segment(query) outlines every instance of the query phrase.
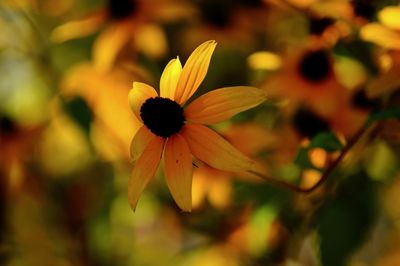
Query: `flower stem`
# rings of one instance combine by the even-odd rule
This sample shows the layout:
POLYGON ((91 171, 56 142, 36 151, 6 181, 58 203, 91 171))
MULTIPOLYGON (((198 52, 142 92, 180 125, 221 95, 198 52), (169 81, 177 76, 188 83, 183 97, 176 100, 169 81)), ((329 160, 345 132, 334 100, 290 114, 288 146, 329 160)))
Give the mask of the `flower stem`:
POLYGON ((340 154, 327 168, 317 183, 308 188, 302 188, 296 185, 262 174, 255 171, 249 170, 248 172, 257 176, 261 178, 274 185, 299 193, 309 193, 313 191, 322 185, 328 178, 337 167, 349 151, 361 138, 368 129, 370 125, 369 123, 366 123, 356 132, 354 136, 350 139, 342 150, 340 154))

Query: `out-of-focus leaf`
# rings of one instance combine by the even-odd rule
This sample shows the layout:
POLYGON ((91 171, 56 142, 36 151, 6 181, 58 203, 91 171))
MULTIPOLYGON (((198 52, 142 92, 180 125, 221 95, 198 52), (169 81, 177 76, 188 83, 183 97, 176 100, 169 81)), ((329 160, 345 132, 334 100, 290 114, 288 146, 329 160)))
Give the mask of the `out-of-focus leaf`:
POLYGON ((289 163, 291 164, 286 164, 279 167, 277 167, 276 171, 273 171, 273 175, 276 176, 282 177, 285 180, 289 181, 293 181, 297 180, 301 173, 301 169, 300 168, 297 164, 293 163, 289 163))
POLYGON ((334 51, 338 54, 345 56, 353 57, 354 58, 363 64, 366 69, 372 74, 378 73, 378 70, 371 52, 371 45, 360 40, 354 40, 350 41, 341 41, 334 47, 334 51))
POLYGON ((263 183, 256 183, 256 184, 240 182, 235 182, 234 187, 234 192, 235 202, 245 203, 250 202, 255 205, 261 206, 267 203, 270 203, 275 206, 280 207, 287 203, 289 198, 290 198, 291 192, 277 187, 269 184, 265 182, 263 183))
POLYGON ((394 152, 384 141, 380 141, 375 145, 370 148, 372 149, 368 149, 366 158, 365 163, 365 168, 368 175, 373 179, 378 181, 382 181, 387 180, 395 176, 398 169, 398 161, 394 152))
POLYGON ((80 62, 88 60, 91 58, 91 48, 94 41, 94 36, 83 38, 71 41, 56 45, 53 45, 49 51, 51 64, 57 71, 64 72, 72 66, 80 62))
POLYGON ((260 256, 266 251, 268 243, 264 237, 269 235, 273 222, 277 216, 277 210, 269 204, 266 204, 255 210, 251 218, 250 224, 249 237, 252 241, 249 241, 249 249, 251 253, 256 256, 260 256))
POLYGON ((394 107, 392 108, 376 112, 371 114, 368 119, 367 124, 371 123, 377 120, 387 119, 394 118, 400 119, 400 107, 394 107))
MULTIPOLYGON (((227 49, 225 50, 217 50, 213 55, 212 63, 210 64, 206 79, 203 82, 199 90, 207 89, 218 88, 230 86, 235 86, 239 84, 246 84, 246 80, 248 72, 246 65, 246 56, 240 51, 232 49, 232 50, 227 49)), ((201 91, 198 93, 202 93, 201 91)))
POLYGON ((317 135, 313 138, 309 147, 312 148, 318 148, 316 147, 322 148, 329 152, 332 152, 343 149, 343 146, 337 137, 333 132, 322 132, 317 135))
POLYGON ((318 214, 318 232, 320 239, 320 243, 321 265, 328 266, 345 266, 350 255, 365 241, 369 230, 374 220, 375 215, 376 203, 375 199, 376 195, 373 182, 367 177, 365 173, 359 173, 358 175, 350 176, 342 185, 338 192, 333 199, 325 204, 318 214))
POLYGON ((64 108, 66 111, 77 123, 80 126, 84 129, 86 133, 89 133, 90 129, 90 125, 93 117, 90 109, 86 102, 82 98, 78 97, 64 103, 64 108))

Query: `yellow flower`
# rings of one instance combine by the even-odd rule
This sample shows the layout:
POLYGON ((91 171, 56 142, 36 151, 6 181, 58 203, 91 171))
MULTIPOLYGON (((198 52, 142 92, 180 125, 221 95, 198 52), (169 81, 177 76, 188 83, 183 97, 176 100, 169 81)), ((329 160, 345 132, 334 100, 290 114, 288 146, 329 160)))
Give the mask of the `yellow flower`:
POLYGON ((134 113, 143 124, 132 140, 131 149, 131 155, 135 163, 129 183, 129 200, 131 207, 135 210, 140 194, 154 175, 162 158, 165 166, 165 175, 169 189, 177 205, 184 211, 190 211, 192 207, 191 197, 192 181, 192 156, 214 168, 225 171, 236 172, 250 171, 253 166, 253 161, 242 154, 224 139, 215 132, 202 124, 211 124, 220 122, 227 119, 240 112, 256 106, 265 100, 265 95, 262 90, 252 87, 230 87, 218 89, 207 93, 185 106, 188 99, 195 93, 207 72, 211 57, 216 45, 216 41, 207 41, 199 46, 190 56, 183 68, 178 58, 171 60, 165 68, 160 81, 160 96, 151 86, 138 82, 133 82, 133 87, 129 94, 129 102, 134 113))
POLYGON ((164 31, 157 22, 175 21, 187 16, 191 16, 191 12, 182 1, 168 0, 108 0, 104 7, 90 13, 83 18, 79 20, 70 21, 55 28, 52 33, 51 38, 54 42, 59 43, 93 34, 100 31, 93 44, 93 60, 96 67, 100 70, 107 71, 111 69, 120 52, 127 47, 131 47, 134 51, 138 50, 146 55, 154 58, 158 58, 164 55, 167 50, 168 45, 164 31))
POLYGON ((363 40, 371 42, 388 49, 400 50, 400 18, 399 20, 400 13, 400 6, 388 6, 379 11, 378 16, 378 22, 369 23, 362 27, 360 31, 360 35, 363 40))
POLYGON ((61 94, 67 101, 76 97, 82 97, 88 105, 93 113, 93 122, 91 126, 91 137, 94 145, 101 157, 111 161, 125 160, 129 162, 129 152, 127 148, 131 140, 131 135, 138 130, 141 124, 132 113, 126 101, 130 88, 125 85, 130 83, 133 74, 138 79, 145 79, 146 73, 142 73, 140 69, 136 70, 136 66, 133 65, 134 70, 128 70, 120 67, 116 67, 107 72, 100 71, 92 64, 88 62, 82 62, 73 67, 64 77, 61 84, 61 94), (115 124, 121 125, 115 128, 115 124))
POLYGON ((250 1, 236 1, 233 3, 229 0, 204 0, 200 1, 190 1, 196 9, 191 25, 183 31, 183 45, 191 50, 194 44, 198 43, 205 39, 215 39, 228 48, 240 48, 253 47, 257 41, 256 34, 259 30, 264 29, 259 22, 264 20, 268 14, 268 10, 267 6, 262 0, 250 1))

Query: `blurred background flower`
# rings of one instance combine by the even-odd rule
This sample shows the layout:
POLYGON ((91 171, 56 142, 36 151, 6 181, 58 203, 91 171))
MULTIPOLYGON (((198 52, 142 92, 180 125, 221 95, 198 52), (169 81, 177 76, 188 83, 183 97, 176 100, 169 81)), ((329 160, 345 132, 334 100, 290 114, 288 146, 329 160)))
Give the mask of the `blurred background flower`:
POLYGON ((398 202, 400 190, 400 63, 399 2, 392 0, 220 0, 87 0, 1 0, 0 8, 0 265, 83 265, 195 265, 270 265, 339 266, 400 265, 400 211, 398 202), (242 152, 256 161, 264 178, 213 170, 207 164, 194 161, 193 194, 193 211, 189 214, 180 212, 170 195, 162 170, 156 173, 157 182, 151 182, 141 196, 141 203, 134 214, 129 207, 127 192, 128 181, 134 164, 129 156, 131 139, 141 125, 129 107, 128 94, 133 82, 143 82, 156 88, 165 65, 177 55, 183 63, 196 46, 210 39, 216 40, 219 45, 214 54, 206 77, 193 98, 220 87, 244 85, 257 87, 267 92, 267 101, 212 127, 242 152), (298 186, 305 190, 316 184, 318 188, 308 193, 294 192, 298 186))

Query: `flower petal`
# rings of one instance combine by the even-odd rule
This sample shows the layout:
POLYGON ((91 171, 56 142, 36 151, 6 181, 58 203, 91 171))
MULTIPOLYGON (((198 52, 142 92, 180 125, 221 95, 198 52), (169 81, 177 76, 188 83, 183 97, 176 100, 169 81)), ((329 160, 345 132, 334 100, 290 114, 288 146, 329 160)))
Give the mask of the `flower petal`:
POLYGON ((142 24, 135 30, 130 32, 133 39, 138 50, 148 57, 153 58, 160 58, 165 55, 168 50, 168 46, 167 37, 164 30, 159 24, 155 23, 151 23, 147 22, 147 23, 142 24))
POLYGON ((99 70, 106 71, 110 69, 117 55, 125 44, 127 43, 130 37, 130 33, 132 30, 128 25, 115 23, 111 25, 110 24, 109 28, 102 32, 97 38, 94 44, 93 49, 93 58, 96 66, 99 70))
POLYGON ((148 99, 153 97, 157 97, 158 95, 154 88, 144 83, 138 82, 133 82, 133 87, 130 91, 128 96, 131 109, 140 121, 142 121, 140 114, 140 110, 143 103, 148 99))
POLYGON ((254 163, 253 161, 241 153, 227 141, 215 132, 207 127, 199 124, 188 124, 183 127, 182 132, 183 137, 185 138, 193 155, 200 160, 217 169, 225 171, 236 172, 245 172, 253 169, 254 163))
POLYGON ((197 47, 189 57, 187 61, 184 66, 176 88, 175 97, 175 101, 182 105, 194 94, 203 80, 207 72, 211 58, 213 52, 215 48, 217 43, 212 40, 204 43, 197 47))
POLYGON ((51 34, 51 38, 53 42, 59 43, 74 39, 81 38, 87 36, 96 32, 101 25, 106 19, 105 12, 100 12, 85 18, 81 20, 73 21, 68 22, 62 25, 55 28, 51 34))
POLYGON ((180 135, 176 134, 168 139, 166 144, 164 156, 166 180, 170 191, 177 205, 184 211, 191 211, 192 205, 192 157, 186 140, 180 135))
POLYGON ((129 181, 128 188, 128 197, 131 208, 135 210, 138 200, 141 194, 145 187, 154 175, 158 167, 161 158, 164 145, 164 138, 156 137, 149 143, 136 163, 133 169, 132 174, 129 181))
POLYGON ((174 100, 175 93, 177 84, 182 71, 182 67, 179 58, 177 57, 176 59, 172 59, 167 65, 164 70, 161 76, 160 85, 160 96, 166 98, 170 98, 168 99, 174 100))
POLYGON ((148 145, 156 136, 144 125, 137 131, 137 132, 132 140, 130 147, 130 154, 133 161, 137 160, 142 154, 144 150, 148 145))
POLYGON ((397 31, 393 30, 390 29, 378 23, 369 23, 367 24, 361 28, 360 33, 361 38, 366 41, 372 42, 386 48, 393 49, 399 49, 400 45, 400 35, 397 31))
POLYGON ((189 121, 196 123, 207 124, 211 124, 221 122, 241 112, 256 106, 264 101, 266 98, 264 91, 254 87, 238 86, 240 87, 231 87, 223 88, 211 91, 201 96, 192 102, 185 110, 185 118, 189 121))
POLYGON ((388 6, 379 11, 378 16, 379 20, 386 26, 396 30, 400 30, 400 6, 388 6))

